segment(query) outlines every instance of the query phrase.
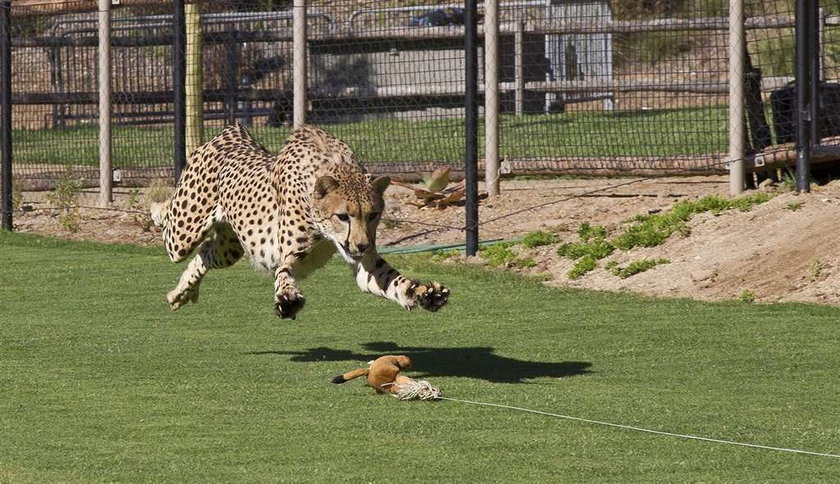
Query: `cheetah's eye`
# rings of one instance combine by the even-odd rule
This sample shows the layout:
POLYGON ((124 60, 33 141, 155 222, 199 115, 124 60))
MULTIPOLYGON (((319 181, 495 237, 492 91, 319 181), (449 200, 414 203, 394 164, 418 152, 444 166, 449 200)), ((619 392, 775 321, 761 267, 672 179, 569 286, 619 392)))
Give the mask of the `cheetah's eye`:
POLYGON ((348 222, 350 219, 349 215, 345 213, 339 213, 334 215, 341 221, 344 222, 348 222))
POLYGON ((372 221, 379 217, 380 213, 378 212, 373 212, 369 214, 368 219, 370 221, 372 221))

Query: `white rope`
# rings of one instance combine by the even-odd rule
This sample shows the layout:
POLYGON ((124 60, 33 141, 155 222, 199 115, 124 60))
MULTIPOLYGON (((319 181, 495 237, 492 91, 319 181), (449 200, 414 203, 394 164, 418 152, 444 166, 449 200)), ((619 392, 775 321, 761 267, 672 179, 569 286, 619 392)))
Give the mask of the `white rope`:
POLYGON ((809 451, 796 449, 775 447, 741 442, 718 439, 660 431, 601 421, 546 412, 542 411, 506 405, 471 401, 440 396, 436 399, 477 405, 502 408, 576 421, 605 426, 679 438, 748 447, 769 450, 826 457, 840 458, 840 454, 835 454, 809 451))
MULTIPOLYGON (((413 380, 407 383, 403 383, 396 385, 397 391, 391 395, 400 400, 437 400, 442 398, 442 392, 437 388, 433 386, 426 380, 413 380)), ((387 383, 380 386, 384 387, 394 385, 394 383, 387 383)))

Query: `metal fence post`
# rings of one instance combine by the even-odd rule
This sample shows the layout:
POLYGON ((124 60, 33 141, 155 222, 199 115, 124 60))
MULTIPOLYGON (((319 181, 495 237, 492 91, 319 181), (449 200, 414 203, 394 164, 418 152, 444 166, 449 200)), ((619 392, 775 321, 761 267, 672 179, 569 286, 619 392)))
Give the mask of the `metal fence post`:
POLYGON ((111 0, 98 0, 98 80, 99 98, 98 102, 99 116, 99 206, 106 207, 113 201, 112 143, 111 110, 111 0))
POLYGON ((185 108, 186 114, 185 131, 186 143, 185 156, 187 156, 202 144, 203 138, 204 101, 203 88, 203 45, 199 4, 196 2, 185 5, 186 38, 186 47, 185 60, 186 64, 185 85, 185 108))
POLYGON ((523 116, 524 90, 525 83, 524 78, 524 67, 523 63, 524 47, 524 31, 525 25, 524 20, 518 19, 515 25, 514 42, 514 76, 515 94, 514 96, 515 112, 516 117, 523 116))
POLYGON ((12 165, 12 137, 11 80, 11 43, 10 20, 11 0, 1 0, 0 5, 0 156, 2 156, 2 189, 3 193, 2 208, 2 229, 10 232, 13 228, 12 165))
POLYGON ((485 127, 485 185, 489 196, 494 197, 500 194, 499 137, 499 77, 498 73, 499 63, 498 41, 499 33, 498 0, 485 0, 484 34, 484 61, 485 127))
POLYGON ((298 127, 305 123, 306 119, 306 111, 307 101, 306 97, 307 79, 307 54, 306 19, 306 0, 294 0, 293 5, 293 126, 298 127))
POLYGON ((174 110, 174 168, 175 182, 177 183, 186 164, 186 39, 186 29, 185 0, 175 0, 173 15, 173 42, 172 46, 174 110))
POLYGON ((809 9, 813 4, 811 0, 797 0, 796 4, 795 33, 796 52, 795 85, 796 98, 794 103, 796 107, 795 119, 796 125, 796 190, 800 193, 810 191, 810 167, 812 151, 811 136, 811 125, 814 113, 810 95, 811 87, 810 70, 812 66, 809 57, 810 38, 811 14, 809 9))
POLYGON ((465 161, 466 221, 466 255, 471 256, 476 255, 478 248, 478 211, 477 176, 477 127, 478 121, 477 84, 477 0, 466 0, 465 6, 465 161))
POLYGON ((821 71, 822 57, 822 53, 820 37, 821 36, 823 16, 820 8, 818 0, 811 0, 809 7, 808 46, 809 57, 810 93, 810 102, 812 118, 811 123, 810 144, 815 147, 821 143, 821 132, 820 119, 821 115, 820 98, 820 84, 822 80, 821 71))
POLYGON ((729 152, 728 156, 729 168, 729 180, 730 194, 734 196, 743 192, 745 185, 745 135, 746 125, 744 107, 745 92, 744 85, 745 50, 744 11, 744 5, 743 0, 731 0, 729 16, 729 43, 728 47, 729 63, 729 152))

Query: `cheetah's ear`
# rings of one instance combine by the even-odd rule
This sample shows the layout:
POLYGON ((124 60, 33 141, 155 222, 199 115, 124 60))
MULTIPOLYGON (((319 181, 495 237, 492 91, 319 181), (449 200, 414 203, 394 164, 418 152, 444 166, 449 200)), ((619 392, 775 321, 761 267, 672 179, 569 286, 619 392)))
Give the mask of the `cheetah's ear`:
POLYGON ((382 196, 389 185, 390 185, 391 181, 390 177, 386 176, 381 176, 372 181, 371 184, 373 191, 379 195, 382 196))
POLYGON ((323 198, 332 190, 338 187, 338 183, 332 176, 324 176, 320 177, 316 180, 314 188, 314 193, 315 199, 319 199, 323 198))

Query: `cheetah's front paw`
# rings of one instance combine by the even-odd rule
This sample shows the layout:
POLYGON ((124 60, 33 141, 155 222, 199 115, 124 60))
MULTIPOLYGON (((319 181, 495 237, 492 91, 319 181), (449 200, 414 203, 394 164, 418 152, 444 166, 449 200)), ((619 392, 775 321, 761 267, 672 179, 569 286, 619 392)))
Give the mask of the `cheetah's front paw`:
POLYGON ((275 303, 275 314, 282 319, 296 319, 296 315, 303 307, 305 303, 305 299, 300 293, 287 293, 279 296, 278 300, 275 303))
POLYGON ((431 282, 426 284, 419 284, 412 289, 417 304, 424 309, 434 312, 438 310, 447 303, 450 293, 449 289, 436 282, 431 282))
POLYGON ((195 286, 181 291, 176 290, 170 291, 167 295, 167 300, 171 309, 176 310, 183 305, 189 302, 196 303, 198 302, 199 294, 199 286, 195 286))

